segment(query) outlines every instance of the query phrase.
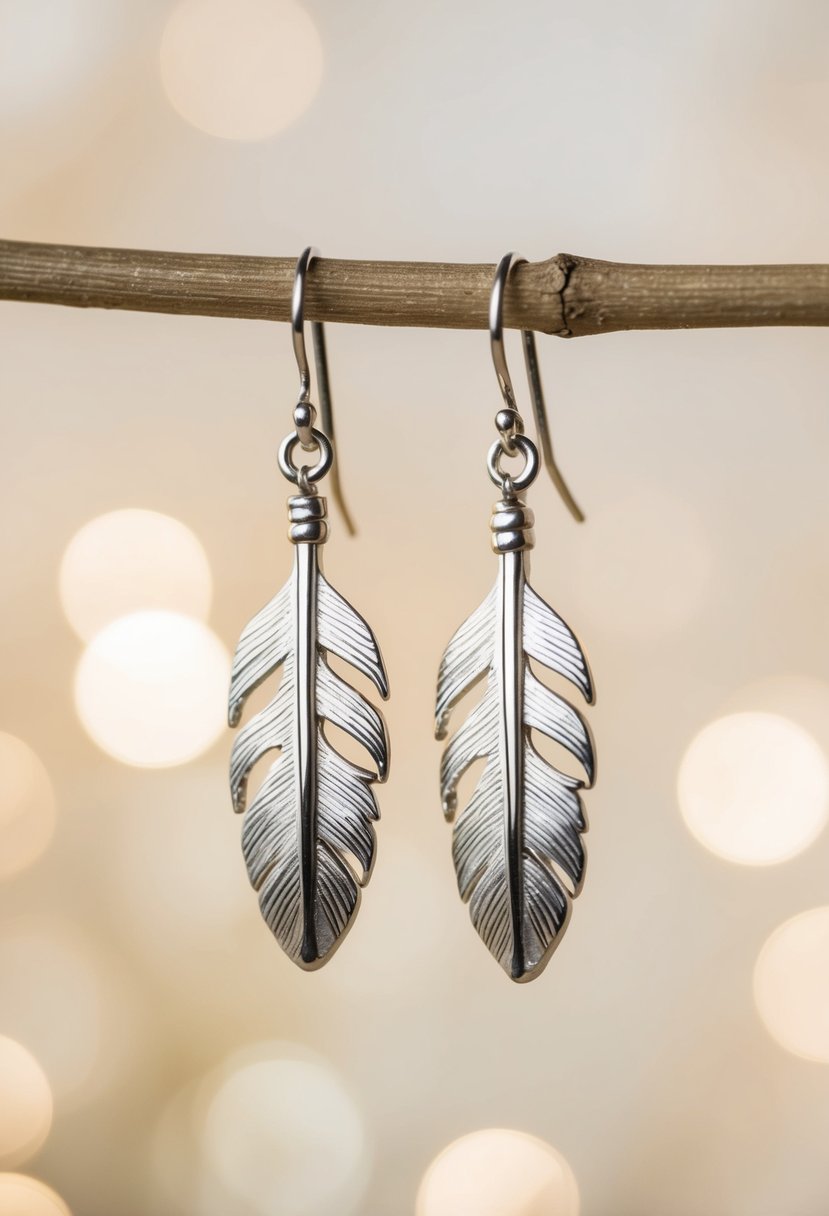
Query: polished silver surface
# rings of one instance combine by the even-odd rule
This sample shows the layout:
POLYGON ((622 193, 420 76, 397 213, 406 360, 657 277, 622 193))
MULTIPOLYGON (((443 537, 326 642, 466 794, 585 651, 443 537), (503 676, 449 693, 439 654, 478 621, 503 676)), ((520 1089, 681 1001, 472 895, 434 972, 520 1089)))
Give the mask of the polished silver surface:
POLYGON ((371 679, 383 698, 388 696, 386 673, 374 635, 364 620, 327 582, 321 570, 320 550, 327 531, 323 499, 312 493, 289 499, 290 535, 295 545, 294 569, 286 585, 244 630, 234 658, 229 703, 229 724, 238 725, 247 696, 281 667, 282 675, 275 697, 242 729, 232 749, 230 777, 235 810, 245 813, 241 838, 250 881, 258 893, 262 916, 289 957, 303 969, 314 970, 328 960, 349 929, 359 907, 361 887, 368 881, 375 857, 374 821, 380 816, 371 786, 387 776, 389 751, 385 724, 378 710, 329 666, 328 656, 333 654, 371 679), (356 765, 336 751, 322 730, 326 721, 358 740, 374 763, 374 772, 356 765), (273 749, 278 752, 249 808, 245 811, 249 776, 255 764, 273 749))
MULTIPOLYGON (((582 836, 586 826, 579 790, 594 780, 594 753, 588 726, 567 699, 541 682, 530 667, 531 659, 571 682, 590 703, 594 693, 585 655, 568 627, 528 584, 529 552, 534 543, 534 515, 520 494, 532 484, 539 470, 539 449, 525 434, 507 363, 503 335, 503 297, 511 270, 525 258, 508 253, 497 266, 490 301, 489 319, 491 352, 504 405, 494 417, 498 438, 487 454, 487 469, 502 495, 491 517, 492 547, 498 558, 498 577, 493 591, 451 639, 439 669, 436 709, 436 735, 445 739, 453 706, 479 681, 486 678, 485 694, 443 751, 440 794, 447 819, 455 821, 460 780, 475 762, 486 762, 473 793, 457 817, 453 835, 453 855, 461 898, 469 903, 472 922, 489 950, 512 979, 521 983, 539 976, 560 940, 584 876, 585 859, 582 836), (576 759, 587 781, 558 769, 535 747, 533 732, 546 736, 576 759), (523 466, 514 473, 501 468, 504 457, 523 457, 523 466)), ((525 359, 545 465, 575 519, 583 519, 555 464, 532 333, 523 333, 525 359)))
POLYGON ((383 698, 388 696, 386 673, 374 635, 364 620, 327 582, 321 570, 321 548, 328 536, 326 502, 315 486, 328 472, 349 530, 353 531, 335 476, 330 389, 322 324, 313 327, 323 429, 315 429, 316 410, 310 401, 310 374, 304 336, 304 292, 308 265, 317 252, 309 246, 298 260, 292 303, 292 333, 301 389, 293 414, 295 429, 284 438, 278 453, 279 469, 300 491, 288 500, 288 537, 294 547, 294 567, 287 584, 244 629, 234 657, 229 700, 229 725, 238 726, 247 697, 280 668, 282 674, 275 696, 239 733, 231 753, 230 779, 234 808, 245 815, 241 842, 250 880, 257 892, 264 919, 290 958, 305 970, 317 969, 331 956, 351 926, 359 906, 361 887, 369 880, 375 856, 374 821, 380 816, 371 786, 387 777, 389 746, 384 720, 373 704, 330 667, 328 657, 333 654, 372 680, 383 698), (375 766, 373 770, 354 764, 334 748, 322 729, 326 721, 359 742, 375 766), (254 767, 269 751, 277 753, 247 811, 247 782, 254 767), (316 452, 315 464, 295 463, 297 451, 316 452))
MULTIPOLYGON (((310 431, 314 421, 314 408, 310 403, 310 367, 308 362, 304 329, 305 294, 308 271, 313 260, 320 256, 318 249, 310 245, 301 254, 297 264, 292 295, 291 314, 292 341, 300 377, 300 389, 297 407, 308 406, 311 411, 308 421, 300 420, 295 421, 301 445, 307 450, 313 447, 310 431)), ((333 446, 335 442, 334 421, 324 326, 315 320, 311 325, 322 429, 333 446)), ((353 520, 344 498, 339 467, 336 461, 332 466, 330 480, 331 492, 350 534, 354 535, 356 531, 353 520)))
MULTIPOLYGON (((506 357, 503 329, 503 299, 508 279, 515 266, 528 261, 522 255, 513 252, 505 255, 498 264, 494 278, 489 310, 490 348, 498 382, 508 412, 517 416, 510 429, 502 428, 496 419, 505 453, 513 452, 512 435, 523 430, 506 357)), ((540 373, 534 332, 524 329, 522 336, 524 355, 537 429, 545 466, 562 499, 573 517, 579 522, 583 522, 584 516, 567 485, 555 459, 540 373)))
POLYGON ((540 974, 558 943, 583 880, 585 859, 581 835, 587 828, 578 791, 594 779, 594 754, 588 727, 569 701, 540 682, 530 667, 530 658, 570 681, 590 703, 594 692, 585 656, 568 626, 528 585, 528 563, 532 518, 523 501, 514 496, 496 504, 492 523, 499 566, 495 588, 452 638, 440 665, 436 709, 436 737, 445 738, 453 705, 478 681, 487 678, 484 695, 446 747, 441 764, 441 796, 447 819, 455 820, 460 778, 479 759, 486 763, 473 794, 456 819, 453 836, 453 855, 461 898, 469 902, 472 922, 489 950, 512 979, 522 983, 540 974), (534 746, 532 731, 545 735, 573 755, 584 771, 586 782, 556 769, 534 746))
POLYGON ((308 442, 303 445, 300 430, 289 433, 281 443, 278 453, 278 463, 281 471, 286 478, 302 488, 303 492, 307 492, 308 486, 322 479, 332 468, 334 461, 334 455, 332 446, 325 434, 313 427, 308 427, 308 442), (312 466, 296 466, 293 457, 297 446, 303 447, 307 450, 318 450, 319 454, 316 464, 312 466))
POLYGON ((504 492, 507 485, 511 484, 513 490, 520 491, 528 488, 536 478, 539 465, 537 448, 527 436, 517 432, 512 439, 509 451, 499 439, 490 447, 487 458, 487 466, 491 481, 504 492), (524 466, 518 474, 510 474, 508 483, 507 476, 501 468, 501 460, 506 455, 520 455, 524 458, 524 466))

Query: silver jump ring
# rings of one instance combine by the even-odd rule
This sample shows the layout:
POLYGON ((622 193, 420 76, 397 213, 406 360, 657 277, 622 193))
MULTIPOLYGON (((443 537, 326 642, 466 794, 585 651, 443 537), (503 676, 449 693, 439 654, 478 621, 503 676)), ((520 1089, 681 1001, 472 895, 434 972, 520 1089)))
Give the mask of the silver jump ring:
POLYGON ((516 434, 513 438, 514 449, 524 457, 525 463, 520 473, 514 475, 503 472, 500 465, 505 452, 500 438, 493 443, 489 450, 487 458, 487 466, 490 478, 503 494, 507 491, 508 485, 512 492, 520 492, 530 486, 536 478, 539 468, 539 456, 537 447, 529 437, 523 434, 516 434))
POLYGON ((328 473, 333 463, 333 451, 332 446, 325 434, 315 428, 311 428, 311 437, 320 453, 317 463, 311 467, 304 466, 297 468, 292 459, 295 448, 301 443, 298 431, 291 432, 281 443, 278 454, 279 468, 287 479, 300 486, 306 483, 316 483, 328 473))

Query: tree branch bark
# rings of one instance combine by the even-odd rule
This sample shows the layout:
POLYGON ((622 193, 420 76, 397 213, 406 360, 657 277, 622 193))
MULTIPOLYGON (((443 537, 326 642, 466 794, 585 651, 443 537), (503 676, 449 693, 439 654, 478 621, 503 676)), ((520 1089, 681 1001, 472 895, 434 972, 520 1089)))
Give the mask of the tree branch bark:
MULTIPOLYGON (((517 266, 505 302, 505 325, 568 337, 628 330, 753 326, 829 326, 829 265, 760 265, 730 266, 621 264, 560 253, 545 261, 517 266)), ((0 299, 88 307, 288 321, 295 259, 127 250, 0 241, 0 299)), ((313 263, 307 284, 306 313, 309 319, 354 324, 485 329, 494 265, 347 261, 321 258, 313 263)))

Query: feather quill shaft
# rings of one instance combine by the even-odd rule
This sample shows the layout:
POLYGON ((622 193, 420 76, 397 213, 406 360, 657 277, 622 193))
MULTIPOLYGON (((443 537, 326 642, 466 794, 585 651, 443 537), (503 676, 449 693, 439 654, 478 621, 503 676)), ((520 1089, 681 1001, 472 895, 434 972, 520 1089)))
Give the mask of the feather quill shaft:
POLYGON ((523 837, 523 816, 524 776, 522 750, 522 714, 524 687, 524 659, 522 643, 523 554, 512 552, 502 556, 499 561, 499 625, 497 633, 501 654, 497 666, 501 706, 500 723, 500 748, 504 787, 505 813, 504 817, 508 888, 512 923, 514 927, 512 971, 519 974, 524 972, 522 923, 523 917, 523 880, 521 862, 521 844, 523 837))
POLYGON ((314 911, 317 876, 316 852, 317 752, 316 744, 317 722, 316 689, 317 635, 317 587, 318 565, 316 545, 306 544, 296 546, 295 601, 297 672, 295 685, 296 755, 300 849, 300 882, 303 910, 303 937, 301 949, 302 960, 308 963, 313 962, 318 954, 314 911))

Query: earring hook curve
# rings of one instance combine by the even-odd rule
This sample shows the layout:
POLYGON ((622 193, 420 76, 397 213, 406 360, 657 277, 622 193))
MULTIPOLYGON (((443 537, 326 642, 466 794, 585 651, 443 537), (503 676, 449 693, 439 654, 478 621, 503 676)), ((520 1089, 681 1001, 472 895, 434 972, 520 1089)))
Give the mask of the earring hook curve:
MULTIPOLYGON (((354 522, 343 496, 334 431, 333 411, 324 327, 323 322, 311 321, 311 328, 322 430, 335 453, 329 476, 332 496, 336 502, 349 535, 357 534, 354 522)), ((310 397, 311 379, 305 339, 305 289, 310 263, 321 255, 315 246, 305 248, 297 261, 291 303, 291 324, 293 348, 300 379, 300 388, 297 406, 311 406, 310 397)), ((313 417, 307 426, 297 425, 300 446, 307 450, 314 447, 310 433, 313 417)))
MULTIPOLYGON (((535 335, 532 330, 521 330, 525 363, 538 435, 545 467, 558 492, 570 513, 577 522, 584 522, 585 516, 569 489, 555 460, 538 359, 535 335)), ((517 403, 507 362, 504 339, 503 314, 504 294, 509 277, 514 267, 528 261, 524 256, 511 251, 503 257, 497 266, 491 291, 488 317, 491 354, 500 390, 507 409, 515 415, 518 433, 524 429, 517 403)))

